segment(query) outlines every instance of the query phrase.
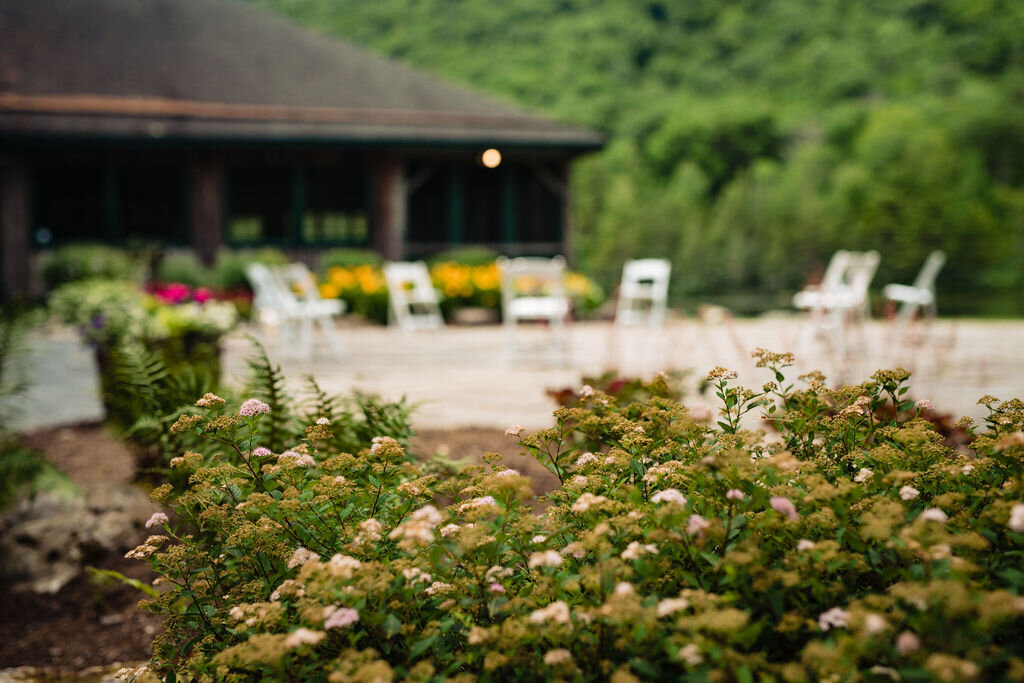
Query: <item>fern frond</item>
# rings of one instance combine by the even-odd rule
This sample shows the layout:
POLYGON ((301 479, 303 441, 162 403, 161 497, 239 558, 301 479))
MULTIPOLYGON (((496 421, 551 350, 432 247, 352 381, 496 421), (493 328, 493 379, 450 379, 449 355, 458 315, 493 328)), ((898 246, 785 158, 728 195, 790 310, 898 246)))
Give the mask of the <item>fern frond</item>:
POLYGON ((285 440, 294 440, 296 429, 291 429, 293 417, 290 407, 292 400, 286 389, 286 381, 282 368, 271 361, 265 347, 252 337, 248 337, 255 350, 255 355, 247 360, 250 371, 250 375, 247 386, 251 394, 269 405, 271 410, 262 423, 267 426, 264 434, 267 440, 264 444, 272 450, 277 451, 288 445, 285 440))

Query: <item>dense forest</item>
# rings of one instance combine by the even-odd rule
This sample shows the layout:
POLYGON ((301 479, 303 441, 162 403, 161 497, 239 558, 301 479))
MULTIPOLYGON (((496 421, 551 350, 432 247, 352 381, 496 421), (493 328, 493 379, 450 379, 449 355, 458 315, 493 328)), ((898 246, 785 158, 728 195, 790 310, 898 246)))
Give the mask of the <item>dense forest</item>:
POLYGON ((951 256, 939 284, 946 310, 1024 314, 1024 3, 1014 0, 924 0, 841 2, 814 0, 661 0, 248 0, 257 5, 519 105, 605 132, 607 148, 578 162, 575 169, 576 264, 606 284, 616 280, 623 257, 668 254, 674 261, 673 288, 676 297, 737 293, 780 293, 800 287, 839 248, 878 248, 883 258, 875 284, 912 280, 928 250, 941 247, 951 256))

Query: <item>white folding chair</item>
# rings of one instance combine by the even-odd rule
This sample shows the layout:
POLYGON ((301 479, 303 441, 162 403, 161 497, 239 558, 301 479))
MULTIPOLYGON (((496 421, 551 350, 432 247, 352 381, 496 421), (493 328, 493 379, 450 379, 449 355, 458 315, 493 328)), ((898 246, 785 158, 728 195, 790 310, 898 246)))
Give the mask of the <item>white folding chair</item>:
POLYGON ((298 317, 310 320, 310 332, 313 326, 318 326, 335 355, 339 357, 344 354, 344 346, 341 340, 341 335, 334 318, 344 313, 346 305, 343 300, 322 298, 315 276, 304 263, 296 262, 275 267, 272 271, 279 277, 285 288, 296 296, 299 306, 298 317))
POLYGON ((383 270, 389 293, 389 321, 395 323, 404 332, 423 330, 436 330, 442 328, 444 323, 439 304, 439 295, 432 282, 426 264, 422 261, 414 262, 388 262, 384 264, 383 270))
POLYGON ((563 256, 556 256, 552 258, 522 257, 511 259, 501 256, 497 261, 501 276, 502 315, 506 336, 506 351, 510 358, 528 351, 520 342, 518 335, 518 327, 521 322, 541 322, 547 325, 551 333, 551 343, 544 344, 543 348, 554 351, 562 362, 568 359, 568 349, 565 322, 570 310, 570 303, 565 293, 564 280, 566 265, 563 256))
POLYGON ((313 356, 313 324, 320 326, 333 350, 338 356, 345 352, 332 317, 344 311, 344 302, 320 298, 315 280, 303 264, 294 264, 273 269, 261 263, 253 263, 246 267, 246 275, 254 290, 253 315, 258 322, 274 330, 279 350, 307 360, 313 356))
POLYGON ((650 259, 629 260, 625 262, 619 290, 615 319, 616 325, 646 325, 650 327, 660 327, 664 321, 671 268, 671 262, 666 259, 650 259))
POLYGON ((859 252, 838 251, 834 256, 827 269, 820 288, 816 290, 806 289, 794 295, 794 306, 811 310, 810 324, 803 341, 817 333, 828 333, 840 353, 845 353, 847 345, 847 330, 851 323, 855 324, 865 342, 862 323, 870 317, 869 288, 879 265, 880 258, 877 251, 859 252))
POLYGON ((946 260, 946 254, 940 250, 934 250, 927 257, 913 284, 914 285, 888 284, 883 289, 883 296, 886 300, 899 303, 900 307, 896 316, 898 321, 902 323, 909 322, 920 310, 929 317, 935 317, 936 311, 935 281, 946 260))

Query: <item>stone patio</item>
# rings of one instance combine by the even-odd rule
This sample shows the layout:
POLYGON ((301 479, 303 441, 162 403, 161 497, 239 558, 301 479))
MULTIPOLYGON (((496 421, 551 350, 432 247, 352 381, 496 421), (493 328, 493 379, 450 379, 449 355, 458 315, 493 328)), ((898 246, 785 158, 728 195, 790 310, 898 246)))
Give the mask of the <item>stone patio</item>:
MULTIPOLYGON (((312 361, 290 358, 263 333, 244 327, 225 339, 225 378, 237 386, 246 373, 245 359, 251 352, 250 333, 264 340, 296 389, 306 374, 313 374, 326 390, 339 393, 360 390, 395 399, 404 396, 420 405, 413 420, 419 428, 451 428, 465 426, 504 427, 515 422, 534 429, 548 425, 554 405, 544 390, 578 385, 582 376, 615 367, 623 374, 649 376, 661 369, 690 369, 688 398, 699 404, 707 401, 695 391, 698 381, 716 364, 738 370, 741 383, 757 388, 769 379, 766 371, 755 369, 748 353, 755 347, 799 351, 797 373, 820 368, 832 381, 862 381, 876 368, 902 365, 913 372, 912 397, 930 399, 939 411, 980 418, 986 413, 976 400, 987 393, 1004 399, 1024 394, 1024 321, 939 320, 916 334, 913 342, 886 323, 874 321, 865 326, 863 342, 841 357, 823 338, 800 344, 807 322, 799 316, 781 315, 736 320, 711 313, 701 319, 676 318, 655 335, 639 329, 618 331, 607 322, 574 323, 570 328, 570 354, 565 364, 550 356, 550 340, 543 328, 526 330, 524 338, 538 350, 537 357, 509 360, 504 351, 505 334, 500 326, 449 327, 437 332, 403 334, 393 329, 342 322, 346 356, 334 358, 324 340, 318 339, 312 361)), ((35 382, 18 424, 28 428, 101 418, 96 374, 89 349, 79 344, 71 331, 59 329, 33 339, 32 367, 35 382)))

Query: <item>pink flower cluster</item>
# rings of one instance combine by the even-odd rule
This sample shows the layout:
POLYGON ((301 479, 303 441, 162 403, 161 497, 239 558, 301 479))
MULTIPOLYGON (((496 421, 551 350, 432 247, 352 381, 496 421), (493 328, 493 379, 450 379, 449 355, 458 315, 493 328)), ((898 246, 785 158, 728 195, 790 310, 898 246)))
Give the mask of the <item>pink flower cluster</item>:
POLYGON ((242 416, 254 416, 260 414, 269 413, 270 409, 269 405, 256 398, 250 398, 241 405, 239 412, 242 416))
POLYGON ((145 524, 146 529, 151 527, 160 525, 167 524, 169 520, 168 516, 162 512, 156 512, 149 518, 145 524))
POLYGON ((201 304, 211 299, 213 295, 212 291, 205 287, 199 287, 194 290, 186 284, 176 282, 164 285, 158 285, 149 290, 157 299, 163 303, 176 305, 193 301, 201 304))

